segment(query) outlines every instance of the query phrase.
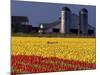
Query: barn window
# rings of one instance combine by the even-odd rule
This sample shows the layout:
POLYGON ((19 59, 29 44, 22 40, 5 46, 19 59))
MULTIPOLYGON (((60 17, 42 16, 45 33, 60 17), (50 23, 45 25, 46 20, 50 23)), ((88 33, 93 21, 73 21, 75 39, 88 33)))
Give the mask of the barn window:
POLYGON ((78 29, 70 29, 70 32, 76 34, 78 33, 78 29))
POLYGON ((57 28, 53 28, 53 32, 58 33, 59 31, 59 29, 57 28))
POLYGON ((88 34, 91 35, 95 34, 94 33, 94 30, 88 30, 88 34))

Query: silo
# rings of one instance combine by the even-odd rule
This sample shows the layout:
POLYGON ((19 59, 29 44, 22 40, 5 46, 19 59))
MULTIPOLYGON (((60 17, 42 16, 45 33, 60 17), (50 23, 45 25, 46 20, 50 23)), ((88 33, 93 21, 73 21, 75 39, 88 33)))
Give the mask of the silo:
POLYGON ((69 33, 70 28, 71 16, 71 10, 67 7, 63 7, 61 11, 61 24, 60 33, 69 33))
POLYGON ((79 28, 80 26, 79 30, 80 28, 80 33, 84 35, 88 34, 88 13, 87 9, 84 8, 80 10, 79 15, 79 28))

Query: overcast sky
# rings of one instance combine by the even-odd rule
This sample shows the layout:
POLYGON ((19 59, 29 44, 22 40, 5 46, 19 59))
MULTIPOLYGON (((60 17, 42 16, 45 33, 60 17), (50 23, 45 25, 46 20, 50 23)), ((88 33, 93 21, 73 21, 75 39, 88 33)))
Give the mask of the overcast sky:
POLYGON ((60 14, 61 8, 66 6, 71 9, 72 13, 74 13, 78 15, 79 15, 79 13, 80 9, 85 8, 88 10, 88 23, 93 26, 95 27, 96 23, 96 7, 94 6, 78 5, 66 4, 62 4, 48 3, 33 2, 18 1, 12 0, 11 7, 11 15, 14 16, 27 16, 29 20, 29 23, 34 26, 38 26, 38 24, 43 23, 48 23, 56 21, 60 16, 60 14))

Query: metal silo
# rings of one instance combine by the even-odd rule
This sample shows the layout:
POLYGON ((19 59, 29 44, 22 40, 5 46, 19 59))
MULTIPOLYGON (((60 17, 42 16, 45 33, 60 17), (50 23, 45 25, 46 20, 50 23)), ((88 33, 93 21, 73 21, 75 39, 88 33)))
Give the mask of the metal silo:
POLYGON ((79 15, 79 21, 80 33, 84 35, 86 35, 88 32, 88 13, 87 9, 84 8, 80 10, 79 15))
POLYGON ((71 16, 71 10, 69 8, 65 7, 63 7, 61 11, 61 24, 60 33, 69 33, 70 28, 71 16))

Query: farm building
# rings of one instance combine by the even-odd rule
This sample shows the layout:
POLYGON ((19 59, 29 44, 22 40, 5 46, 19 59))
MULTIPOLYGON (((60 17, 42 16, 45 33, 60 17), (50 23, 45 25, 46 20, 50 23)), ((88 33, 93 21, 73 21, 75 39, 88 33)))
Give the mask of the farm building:
POLYGON ((31 27, 33 26, 29 24, 29 21, 27 17, 25 16, 12 16, 12 20, 11 18, 12 22, 12 26, 11 26, 13 34, 14 33, 20 32, 23 33, 34 33, 38 32, 39 28, 40 27, 31 27))
POLYGON ((88 24, 88 13, 87 9, 84 8, 80 10, 79 15, 79 16, 73 13, 72 13, 70 9, 66 7, 63 7, 61 11, 61 18, 54 22, 50 23, 40 23, 39 28, 40 26, 40 32, 45 33, 60 33, 64 34, 62 33, 69 34, 75 34, 90 35, 95 35, 95 27, 92 27, 92 26, 88 24))

